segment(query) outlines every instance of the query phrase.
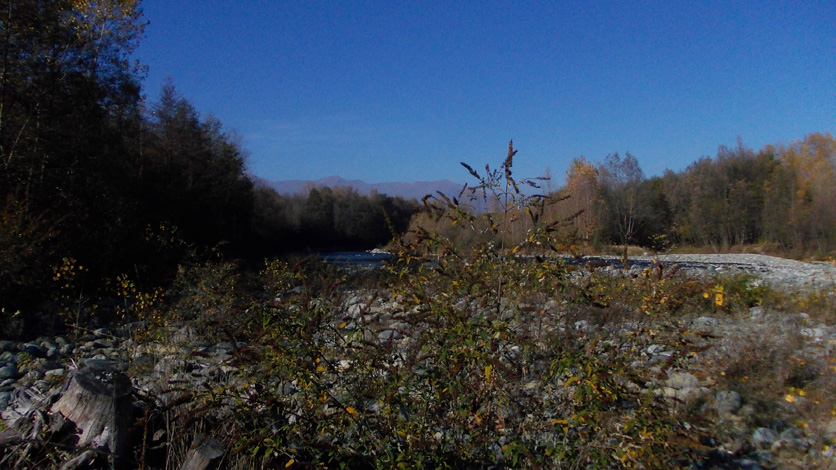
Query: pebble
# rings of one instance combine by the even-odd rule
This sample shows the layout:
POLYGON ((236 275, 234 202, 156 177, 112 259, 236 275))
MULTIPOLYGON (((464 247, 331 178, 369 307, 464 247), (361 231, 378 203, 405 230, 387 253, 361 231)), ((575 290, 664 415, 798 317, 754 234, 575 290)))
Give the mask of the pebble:
POLYGON ((113 332, 112 328, 104 327, 94 330, 93 333, 95 336, 100 337, 111 335, 113 332))
POLYGON ((46 378, 56 379, 64 377, 66 374, 66 369, 62 368, 46 370, 44 374, 46 378))
POLYGON ((674 389, 681 390, 691 388, 698 388, 700 385, 699 380, 692 374, 685 372, 672 372, 666 382, 667 386, 674 389))
POLYGON ((141 354, 133 359, 133 366, 137 368, 153 368, 156 362, 155 358, 149 354, 141 354))
POLYGON ((38 344, 30 343, 25 344, 21 352, 28 354, 35 358, 43 358, 47 356, 45 349, 38 344))
POLYGON ((754 447, 758 449, 765 449, 770 448, 778 439, 778 434, 775 430, 768 428, 760 427, 755 430, 752 436, 751 441, 754 447))
POLYGON ((721 391, 716 394, 714 406, 721 417, 726 417, 731 415, 738 411, 742 406, 742 399, 738 392, 734 391, 721 391))
POLYGON ((692 321, 692 329, 698 333, 711 334, 717 334, 717 329, 720 324, 719 320, 710 316, 702 316, 692 321))
POLYGON ((794 427, 789 427, 783 431, 775 442, 773 442, 771 449, 773 453, 786 449, 803 452, 807 450, 810 446, 810 443, 804 438, 804 434, 801 429, 794 427))
POLYGON ((16 366, 12 364, 2 367, 0 367, 0 380, 9 379, 15 379, 21 376, 16 366))
POLYGON ((399 331, 387 329, 382 331, 378 334, 378 339, 383 341, 387 341, 391 339, 398 339, 402 337, 402 335, 399 331))

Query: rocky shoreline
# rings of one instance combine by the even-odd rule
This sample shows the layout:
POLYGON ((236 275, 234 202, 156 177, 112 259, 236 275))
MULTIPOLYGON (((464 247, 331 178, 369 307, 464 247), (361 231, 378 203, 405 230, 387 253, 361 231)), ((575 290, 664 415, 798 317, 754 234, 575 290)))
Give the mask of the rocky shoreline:
MULTIPOLYGON (((676 268, 686 275, 698 277, 722 275, 749 274, 774 288, 786 290, 798 289, 802 290, 829 289, 836 287, 836 262, 805 262, 759 254, 662 254, 653 256, 648 255, 629 257, 631 273, 636 274, 649 267, 660 265, 666 269, 676 268)), ((609 271, 617 271, 622 269, 620 258, 616 256, 589 256, 575 262, 579 264, 596 264, 609 271)))
MULTIPOLYGON (((19 447, 42 439, 45 432, 51 440, 67 441, 62 469, 84 468, 96 454, 89 454, 90 446, 75 448, 71 444, 87 431, 78 423, 66 425, 69 417, 54 418, 62 412, 58 404, 74 379, 86 374, 109 385, 118 376, 130 380, 128 395, 134 416, 148 415, 150 409, 165 409, 196 390, 207 390, 218 385, 250 393, 246 377, 239 373, 238 358, 247 344, 226 342, 208 343, 189 327, 172 328, 164 340, 136 339, 148 326, 140 323, 114 328, 100 328, 75 337, 44 337, 28 342, 0 341, 0 407, 6 430, 0 433, 0 445, 8 459, 21 453, 19 447), (7 450, 18 445, 18 454, 7 450)), ((672 409, 700 401, 703 410, 698 412, 738 430, 728 442, 707 442, 704 462, 691 468, 708 468, 713 461, 740 468, 767 468, 786 450, 830 459, 819 443, 836 441, 836 418, 815 432, 793 423, 781 423, 749 429, 742 425, 758 412, 736 391, 717 387, 715 378, 702 371, 703 366, 738 354, 741 340, 771 334, 776 343, 790 337, 803 339, 794 356, 811 362, 831 358, 836 350, 836 328, 800 315, 788 316, 754 307, 745 319, 704 316, 688 321, 687 330, 695 334, 690 350, 706 350, 690 366, 674 370, 665 369, 671 358, 684 353, 648 338, 630 343, 636 351, 635 369, 648 371, 653 379, 626 385, 670 400, 672 409)), ((757 255, 670 255, 633 259, 635 275, 655 263, 678 264, 700 276, 744 271, 766 282, 789 289, 830 287, 836 270, 832 264, 799 262, 757 255)), ((348 296, 330 321, 335 329, 395 348, 409 349, 416 325, 410 318, 416 314, 385 295, 357 293, 348 296)), ((192 442, 192 450, 182 468, 205 468, 228 451, 211 435, 192 442)), ((142 438, 150 449, 174 445, 164 426, 147 423, 142 438)), ((646 325, 626 323, 605 333, 611 337, 634 337, 646 330, 646 325)), ((553 326, 582 334, 597 335, 595 324, 582 320, 553 326)), ((541 386, 535 374, 520 383, 521 390, 536 389, 541 386)), ((337 370, 351 369, 352 363, 336 356, 332 358, 337 370)), ((277 393, 291 397, 297 392, 291 383, 277 393)), ((117 452, 107 444, 97 441, 97 452, 117 452)), ((231 400, 229 406, 218 408, 217 413, 235 413, 235 404, 231 400)), ((559 304, 553 303, 547 308, 562 309, 559 304)), ((3 461, 0 465, 12 466, 13 462, 3 461)))

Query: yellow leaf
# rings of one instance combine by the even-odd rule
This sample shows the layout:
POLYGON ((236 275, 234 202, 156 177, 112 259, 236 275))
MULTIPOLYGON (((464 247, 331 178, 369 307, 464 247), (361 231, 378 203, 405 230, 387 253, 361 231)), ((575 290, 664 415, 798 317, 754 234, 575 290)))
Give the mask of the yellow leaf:
POLYGON ((338 327, 338 329, 342 329, 346 327, 347 325, 347 323, 346 322, 342 322, 338 327))
POLYGON ((489 365, 485 366, 485 372, 486 380, 490 381, 490 378, 493 367, 492 365, 489 365))
POLYGON ((564 387, 569 387, 572 383, 581 381, 580 380, 580 378, 576 376, 571 378, 565 382, 564 387))
POLYGON ((286 465, 285 464, 285 468, 288 468, 292 466, 295 462, 295 460, 294 459, 290 459, 286 465))
POLYGON ((358 411, 352 407, 351 408, 350 406, 345 408, 346 412, 347 412, 351 415, 357 415, 358 413, 358 411))
POLYGON ((327 368, 321 365, 316 368, 317 372, 324 372, 328 369, 327 368))

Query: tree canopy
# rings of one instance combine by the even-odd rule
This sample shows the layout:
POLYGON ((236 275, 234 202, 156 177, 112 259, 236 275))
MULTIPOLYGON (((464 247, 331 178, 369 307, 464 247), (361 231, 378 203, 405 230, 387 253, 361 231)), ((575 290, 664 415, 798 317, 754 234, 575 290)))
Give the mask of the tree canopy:
POLYGON ((44 310, 67 286, 62 273, 71 271, 88 295, 105 288, 109 279, 130 277, 148 285, 163 285, 174 276, 179 264, 211 252, 248 259, 295 249, 324 249, 340 246, 369 248, 386 242, 391 236, 385 213, 399 226, 405 227, 411 213, 407 202, 378 195, 368 197, 346 190, 335 196, 328 190, 312 191, 298 211, 292 198, 286 200, 264 188, 255 189, 245 172, 245 154, 236 135, 226 130, 217 118, 201 115, 170 81, 163 85, 158 102, 146 104, 141 94, 143 67, 130 59, 145 29, 138 0, 12 0, 0 2, 0 43, 3 47, 0 68, 0 264, 0 307, 5 312, 44 310))

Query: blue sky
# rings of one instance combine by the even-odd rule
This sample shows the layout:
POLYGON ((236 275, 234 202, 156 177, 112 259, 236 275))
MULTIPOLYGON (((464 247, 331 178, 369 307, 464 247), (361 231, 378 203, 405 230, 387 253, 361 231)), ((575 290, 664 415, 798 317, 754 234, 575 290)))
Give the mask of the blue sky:
POLYGON ((747 1, 468 1, 244 1, 145 0, 146 37, 135 56, 150 68, 144 84, 147 98, 154 101, 166 76, 203 114, 212 114, 241 136, 249 170, 262 178, 314 180, 331 175, 374 182, 448 179, 464 182, 470 177, 458 162, 465 161, 476 167, 501 164, 511 138, 519 152, 515 160, 516 176, 539 176, 548 167, 559 186, 572 159, 582 156, 595 162, 614 152, 634 154, 649 177, 667 169, 680 170, 702 156, 715 156, 719 145, 735 146, 738 138, 755 150, 772 143, 788 143, 814 131, 836 133, 836 5, 833 0, 747 1))

